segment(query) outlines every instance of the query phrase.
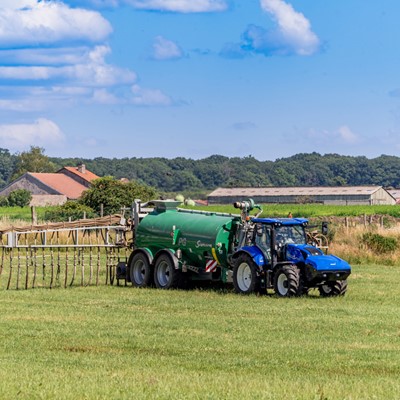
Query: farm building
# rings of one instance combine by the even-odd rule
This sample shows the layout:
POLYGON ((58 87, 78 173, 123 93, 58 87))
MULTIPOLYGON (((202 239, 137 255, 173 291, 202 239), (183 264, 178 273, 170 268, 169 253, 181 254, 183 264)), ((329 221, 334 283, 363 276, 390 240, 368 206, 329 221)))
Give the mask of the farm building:
POLYGON ((79 198, 84 190, 90 187, 91 181, 99 177, 85 168, 83 164, 76 167, 65 167, 54 173, 35 173, 27 172, 1 190, 0 196, 8 196, 12 191, 20 189, 25 189, 32 193, 32 197, 31 205, 39 206, 64 204, 68 200, 75 200, 79 198))
POLYGON ((394 197, 396 201, 396 204, 400 204, 400 189, 390 189, 386 190, 393 196, 391 197, 394 197))
POLYGON ((208 204, 226 204, 251 198, 260 203, 288 204, 305 203, 317 203, 329 205, 391 205, 396 204, 396 199, 386 190, 380 186, 342 186, 338 187, 280 187, 246 188, 219 188, 208 195, 208 204))

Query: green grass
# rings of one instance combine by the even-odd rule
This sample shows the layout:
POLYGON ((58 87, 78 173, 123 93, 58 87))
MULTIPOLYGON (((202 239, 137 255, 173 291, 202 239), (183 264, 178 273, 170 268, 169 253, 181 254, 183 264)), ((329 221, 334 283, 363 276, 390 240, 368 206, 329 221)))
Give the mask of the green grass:
MULTIPOLYGON (((267 217, 286 217, 290 211, 294 217, 303 217, 307 218, 336 216, 341 217, 347 216, 380 215, 385 215, 400 218, 400 206, 381 205, 371 206, 359 205, 339 206, 315 204, 262 204, 263 212, 262 216, 267 217)), ((30 207, 0 207, 0 217, 9 221, 20 220, 24 220, 30 223, 31 219, 31 211, 30 207)), ((212 205, 204 207, 182 207, 187 208, 203 209, 208 211, 223 212, 238 214, 239 210, 230 205, 212 205)), ((50 207, 36 207, 38 219, 43 221, 45 213, 50 207)), ((253 210, 251 214, 256 214, 257 210, 253 210)))
MULTIPOLYGON (((349 216, 378 215, 386 215, 398 218, 400 218, 400 207, 395 205, 376 205, 372 206, 360 205, 339 206, 332 205, 310 204, 263 204, 262 207, 263 210, 262 217, 286 217, 290 211, 294 217, 306 217, 304 218, 319 217, 336 216, 340 217, 349 216)), ((203 209, 208 211, 223 212, 238 214, 239 210, 230 205, 212 205, 205 207, 196 207, 196 209, 203 209)), ((256 214, 259 210, 255 210, 251 212, 252 215, 256 214)))
POLYGON ((245 399, 397 399, 400 391, 400 329, 399 321, 400 273, 399 267, 356 266, 349 280, 349 291, 344 298, 319 298, 317 294, 295 299, 281 299, 274 296, 246 297, 227 292, 209 290, 177 291, 142 290, 129 287, 99 287, 0 291, 1 311, 0 336, 0 399, 7 399, 245 399))
MULTIPOLYGON (((24 220, 30 222, 32 218, 31 215, 31 207, 20 207, 14 206, 16 207, 0 207, 0 218, 4 220, 14 221, 15 220, 24 220)), ((52 207, 36 207, 37 216, 39 220, 43 220, 45 211, 52 207)))

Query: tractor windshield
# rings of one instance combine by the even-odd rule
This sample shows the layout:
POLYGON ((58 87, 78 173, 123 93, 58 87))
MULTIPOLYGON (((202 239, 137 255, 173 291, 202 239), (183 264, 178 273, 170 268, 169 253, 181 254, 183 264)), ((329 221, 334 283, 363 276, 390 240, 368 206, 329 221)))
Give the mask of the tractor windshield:
POLYGON ((304 228, 302 225, 282 225, 277 227, 276 228, 276 240, 278 244, 282 245, 290 243, 299 244, 306 244, 306 238, 304 228))

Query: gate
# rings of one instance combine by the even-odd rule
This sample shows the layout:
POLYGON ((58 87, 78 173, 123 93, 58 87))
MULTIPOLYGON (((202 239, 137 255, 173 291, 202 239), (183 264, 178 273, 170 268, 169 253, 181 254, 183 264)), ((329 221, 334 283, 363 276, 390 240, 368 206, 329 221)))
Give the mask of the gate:
POLYGON ((12 227, 0 231, 0 245, 1 249, 0 264, 0 289, 24 289, 44 287, 46 288, 76 286, 87 286, 120 283, 121 278, 126 285, 125 275, 118 272, 125 269, 133 238, 132 225, 120 215, 114 215, 101 218, 32 226, 27 226, 20 228, 12 227))

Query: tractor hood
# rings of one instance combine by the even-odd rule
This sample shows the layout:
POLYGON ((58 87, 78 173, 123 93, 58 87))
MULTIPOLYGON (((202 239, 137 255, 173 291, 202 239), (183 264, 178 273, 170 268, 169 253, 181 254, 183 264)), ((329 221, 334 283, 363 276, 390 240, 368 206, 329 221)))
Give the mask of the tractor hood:
POLYGON ((304 263, 309 265, 316 271, 350 271, 351 269, 350 265, 345 261, 333 255, 326 255, 319 249, 313 246, 307 244, 303 245, 289 244, 288 243, 286 251, 287 260, 296 263, 304 263))

